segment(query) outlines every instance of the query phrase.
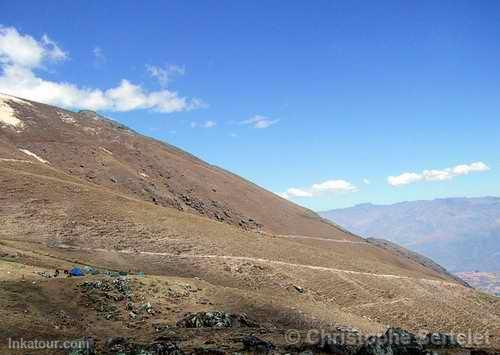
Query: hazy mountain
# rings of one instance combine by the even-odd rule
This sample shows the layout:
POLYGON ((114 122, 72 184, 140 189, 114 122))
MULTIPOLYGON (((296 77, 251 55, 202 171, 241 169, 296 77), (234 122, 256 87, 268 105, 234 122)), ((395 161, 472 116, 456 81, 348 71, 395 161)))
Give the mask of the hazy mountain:
POLYGON ((391 205, 384 205, 362 204, 350 208, 331 210, 320 214, 326 218, 330 219, 350 231, 364 237, 383 238, 401 245, 429 257, 453 272, 468 271, 500 271, 500 198, 494 197, 483 198, 451 198, 422 201, 404 202, 391 205))

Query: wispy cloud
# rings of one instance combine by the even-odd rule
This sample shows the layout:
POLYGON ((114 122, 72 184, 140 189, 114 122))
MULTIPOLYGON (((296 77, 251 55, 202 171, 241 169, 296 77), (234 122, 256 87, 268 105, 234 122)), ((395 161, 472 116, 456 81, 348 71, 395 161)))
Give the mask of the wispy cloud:
POLYGON ((271 119, 265 116, 260 115, 256 115, 246 120, 241 121, 240 124, 246 125, 250 125, 257 129, 264 129, 269 127, 279 122, 279 119, 271 119))
POLYGON ((193 122, 190 123, 190 127, 193 128, 204 128, 208 129, 213 128, 218 124, 216 122, 211 120, 207 120, 207 121, 201 123, 193 122))
POLYGON ((94 66, 96 67, 100 67, 106 63, 107 59, 103 52, 103 50, 99 47, 97 46, 93 48, 94 62, 94 66))
POLYGON ((475 162, 470 164, 463 164, 441 170, 424 170, 420 173, 410 172, 405 172, 397 176, 390 176, 386 179, 391 186, 399 186, 406 185, 421 181, 443 181, 450 180, 458 176, 467 175, 474 172, 484 172, 491 169, 483 162, 475 162))
POLYGON ((157 79, 159 83, 162 87, 166 87, 170 83, 171 83, 176 76, 181 76, 185 74, 185 67, 171 64, 164 67, 162 67, 151 65, 146 65, 146 68, 151 77, 157 79))
POLYGON ((0 27, 0 92, 41 102, 69 108, 82 108, 94 110, 125 111, 148 109, 164 113, 176 112, 190 110, 206 106, 201 99, 181 97, 177 92, 164 89, 157 91, 149 91, 127 79, 122 79, 116 87, 105 89, 80 87, 72 83, 51 81, 38 76, 36 72, 50 64, 59 63, 69 58, 69 54, 62 49, 57 43, 45 34, 39 41, 29 35, 20 33, 13 27, 0 27))
POLYGON ((289 188, 286 192, 278 194, 287 199, 298 197, 305 198, 316 197, 329 194, 341 193, 354 192, 358 191, 357 187, 351 183, 345 180, 328 180, 323 182, 315 184, 309 187, 303 188, 299 188, 293 187, 289 188))
POLYGON ((48 58, 53 59, 51 60, 59 61, 68 59, 69 57, 68 53, 62 50, 57 44, 57 43, 52 40, 45 34, 42 37, 41 43, 44 51, 48 58))
POLYGON ((367 185, 370 185, 371 183, 371 181, 367 178, 363 178, 363 183, 367 185))

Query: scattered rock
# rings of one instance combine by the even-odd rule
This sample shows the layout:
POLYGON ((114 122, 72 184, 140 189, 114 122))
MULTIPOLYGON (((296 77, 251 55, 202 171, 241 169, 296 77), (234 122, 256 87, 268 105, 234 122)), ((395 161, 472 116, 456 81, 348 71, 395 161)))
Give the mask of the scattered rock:
POLYGON ((45 271, 41 272, 37 272, 37 274, 45 278, 52 278, 52 275, 49 273, 45 271))
POLYGON ((425 347, 434 348, 449 348, 460 347, 458 340, 454 337, 450 335, 442 333, 430 333, 426 335, 424 341, 425 347))
POLYGON ((75 340, 71 342, 71 347, 68 351, 68 355, 96 355, 95 344, 94 339, 90 337, 83 337, 85 338, 75 340))
POLYGON ((195 355, 223 355, 228 353, 225 350, 217 348, 195 348, 192 354, 195 355))
POLYGON ((205 328, 203 327, 216 328, 241 327, 257 327, 256 323, 250 320, 246 314, 232 314, 216 311, 214 312, 201 312, 192 314, 188 314, 181 320, 177 322, 177 327, 190 328, 205 328))
MULTIPOLYGON (((183 355, 184 353, 177 345, 171 342, 155 342, 149 346, 149 350, 149 354, 154 355, 183 355)), ((141 353, 137 353, 138 355, 141 354, 147 355, 148 353, 147 352, 143 352, 141 353)))
POLYGON ((357 354, 360 347, 355 341, 350 341, 351 339, 345 335, 347 334, 340 332, 336 334, 327 335, 321 338, 318 344, 317 349, 325 353, 335 354, 352 355, 357 354))
POLYGON ((188 314, 185 318, 176 323, 178 327, 191 328, 202 328, 206 327, 219 328, 231 327, 232 323, 230 314, 216 311, 217 312, 201 312, 192 314, 188 314))
POLYGON ((184 355, 184 352, 174 343, 169 341, 157 340, 150 344, 140 344, 130 343, 126 338, 120 337, 112 337, 107 340, 105 345, 106 349, 109 353, 117 354, 136 355, 184 355))
POLYGON ((357 353, 357 355, 393 355, 393 353, 391 345, 380 341, 380 338, 376 337, 369 337, 364 345, 361 347, 357 353))
POLYGON ((274 345, 271 343, 260 339, 254 336, 246 336, 241 339, 244 347, 245 352, 246 351, 251 351, 255 353, 267 353, 271 352, 274 348, 274 345))
POLYGON ((124 352, 129 349, 128 348, 129 346, 128 339, 124 337, 111 337, 111 338, 106 339, 105 346, 108 351, 115 352, 124 352))
POLYGON ((388 341, 392 348, 392 350, 395 355, 402 354, 423 354, 424 352, 423 346, 421 341, 417 337, 417 336, 400 328, 389 328, 385 334, 385 337, 388 341))
POLYGON ((303 287, 297 285, 293 285, 294 288, 300 293, 304 293, 305 291, 303 287))
POLYGON ((357 354, 360 355, 423 355, 428 353, 423 346, 422 341, 417 338, 417 336, 400 328, 389 328, 383 336, 379 337, 369 337, 367 341, 361 347, 357 354))
POLYGON ((161 332, 165 331, 170 328, 170 325, 162 322, 160 321, 154 321, 152 324, 152 326, 156 332, 161 332))
POLYGON ((154 311, 152 306, 149 302, 147 303, 142 305, 141 307, 141 311, 144 311, 150 314, 154 314, 154 311))

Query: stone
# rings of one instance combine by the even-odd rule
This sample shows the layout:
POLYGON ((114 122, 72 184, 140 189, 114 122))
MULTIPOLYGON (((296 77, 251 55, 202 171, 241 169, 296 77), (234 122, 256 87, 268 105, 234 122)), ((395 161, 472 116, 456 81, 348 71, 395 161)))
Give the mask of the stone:
POLYGON ((296 285, 294 285, 294 288, 300 293, 304 293, 305 291, 303 287, 296 285))
POLYGON ((443 333, 430 333, 425 336, 424 341, 425 346, 429 348, 449 348, 460 347, 458 340, 454 337, 450 335, 443 333))
POLYGON ((244 350, 249 351, 251 351, 255 353, 267 353, 271 352, 274 348, 274 345, 271 343, 263 340, 254 336, 250 335, 251 336, 246 336, 242 338, 242 342, 244 346, 244 350))
POLYGON ((246 314, 231 314, 218 311, 212 312, 203 312, 188 314, 181 320, 177 322, 177 327, 190 328, 218 328, 241 327, 258 327, 257 323, 250 320, 246 314))
POLYGON ((124 337, 120 337, 118 336, 116 337, 111 337, 106 340, 105 345, 105 346, 108 351, 115 352, 125 352, 128 348, 129 346, 128 339, 124 337))

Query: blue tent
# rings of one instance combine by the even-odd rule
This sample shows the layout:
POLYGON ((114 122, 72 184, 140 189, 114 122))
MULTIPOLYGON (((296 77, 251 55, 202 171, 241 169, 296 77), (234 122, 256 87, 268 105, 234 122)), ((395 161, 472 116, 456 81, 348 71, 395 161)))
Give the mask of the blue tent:
POLYGON ((84 274, 80 268, 76 267, 75 267, 71 269, 69 273, 70 276, 75 276, 77 277, 84 276, 84 274))

